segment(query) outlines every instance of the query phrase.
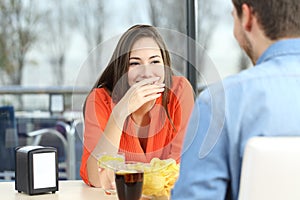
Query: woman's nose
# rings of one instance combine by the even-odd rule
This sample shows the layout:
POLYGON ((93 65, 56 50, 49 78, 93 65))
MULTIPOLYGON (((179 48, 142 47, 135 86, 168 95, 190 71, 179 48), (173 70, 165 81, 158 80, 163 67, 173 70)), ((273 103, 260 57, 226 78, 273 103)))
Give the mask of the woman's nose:
POLYGON ((153 73, 152 72, 151 67, 150 67, 146 65, 142 66, 142 71, 141 72, 143 77, 147 78, 152 77, 153 73))

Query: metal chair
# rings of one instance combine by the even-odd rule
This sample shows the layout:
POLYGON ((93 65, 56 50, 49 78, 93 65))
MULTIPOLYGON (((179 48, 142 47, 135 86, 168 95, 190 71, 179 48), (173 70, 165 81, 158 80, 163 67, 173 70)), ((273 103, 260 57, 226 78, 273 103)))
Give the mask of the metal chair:
POLYGON ((240 181, 239 200, 264 200, 268 199, 277 200, 287 199, 292 200, 300 200, 300 192, 299 188, 300 184, 300 137, 254 137, 249 140, 245 148, 240 181))
MULTIPOLYGON (((75 145, 68 141, 71 140, 70 135, 72 135, 71 127, 69 124, 59 121, 51 127, 47 128, 43 128, 25 133, 25 137, 33 139, 25 145, 36 145, 51 146, 57 148, 59 152, 58 153, 59 179, 75 179, 75 170, 72 169, 75 168, 75 164, 71 164, 76 160, 71 156, 75 155, 75 145), (65 135, 62 135, 64 131, 65 135)), ((15 114, 13 106, 2 106, 0 109, 0 158, 0 180, 14 180, 15 176, 15 149, 19 144, 19 137, 17 132, 17 128, 15 114)))
POLYGON ((39 130, 33 131, 26 134, 30 137, 34 137, 33 145, 44 144, 49 146, 49 137, 53 137, 59 140, 63 146, 64 156, 63 160, 59 160, 59 169, 63 169, 59 171, 59 179, 65 179, 72 180, 81 179, 79 173, 81 161, 82 151, 83 137, 83 133, 84 125, 83 120, 79 119, 75 119, 70 125, 65 123, 61 121, 57 121, 56 128, 46 128, 39 130), (43 142, 43 138, 47 138, 44 140, 43 142), (64 134, 61 133, 64 132, 64 134))
POLYGON ((14 113, 14 108, 11 106, 3 106, 1 107, 0 108, 0 161, 1 159, 0 166, 0 179, 9 180, 13 180, 15 177, 15 149, 18 145, 18 138, 16 129, 16 125, 14 113))
MULTIPOLYGON (((70 160, 69 148, 70 144, 68 142, 66 138, 62 133, 60 129, 60 131, 55 127, 51 127, 53 128, 45 128, 33 131, 27 133, 27 137, 31 137, 34 138, 33 142, 29 145, 35 145, 50 146, 54 147, 58 149, 58 161, 59 175, 59 179, 71 179, 69 162, 70 160)), ((67 124, 63 122, 60 121, 56 123, 64 130, 62 131, 69 132, 71 127, 67 124)))
POLYGON ((84 125, 83 120, 79 119, 77 119, 72 122, 71 127, 69 134, 67 134, 67 138, 69 145, 69 165, 70 179, 77 179, 75 180, 81 179, 79 174, 81 161, 82 152, 83 136, 84 125))

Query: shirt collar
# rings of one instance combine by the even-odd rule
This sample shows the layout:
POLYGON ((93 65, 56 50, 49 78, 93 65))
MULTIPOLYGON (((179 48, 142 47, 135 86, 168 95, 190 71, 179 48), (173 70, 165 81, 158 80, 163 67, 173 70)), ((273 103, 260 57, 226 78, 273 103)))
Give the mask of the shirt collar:
POLYGON ((261 55, 257 61, 256 65, 260 64, 268 60, 278 56, 283 55, 300 54, 300 38, 296 38, 294 39, 286 39, 280 40, 276 42, 269 46, 265 52, 261 55))

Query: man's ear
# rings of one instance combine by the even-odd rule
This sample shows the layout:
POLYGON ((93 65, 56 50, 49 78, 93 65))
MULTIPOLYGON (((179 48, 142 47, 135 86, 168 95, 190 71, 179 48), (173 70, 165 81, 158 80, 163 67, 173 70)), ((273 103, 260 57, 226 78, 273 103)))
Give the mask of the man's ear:
POLYGON ((252 9, 247 4, 243 4, 242 7, 242 24, 243 28, 247 31, 251 31, 252 27, 253 17, 252 9))

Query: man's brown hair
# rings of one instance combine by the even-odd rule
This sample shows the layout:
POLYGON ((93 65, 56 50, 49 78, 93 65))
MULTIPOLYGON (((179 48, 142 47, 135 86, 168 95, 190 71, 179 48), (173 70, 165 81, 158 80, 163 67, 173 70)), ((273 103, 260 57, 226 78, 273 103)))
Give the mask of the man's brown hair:
POLYGON ((233 3, 237 11, 238 16, 240 17, 242 13, 242 5, 247 4, 251 9, 253 13, 257 18, 259 23, 260 23, 261 27, 264 31, 266 36, 272 40, 275 40, 286 37, 300 37, 300 0, 232 0, 233 3))

